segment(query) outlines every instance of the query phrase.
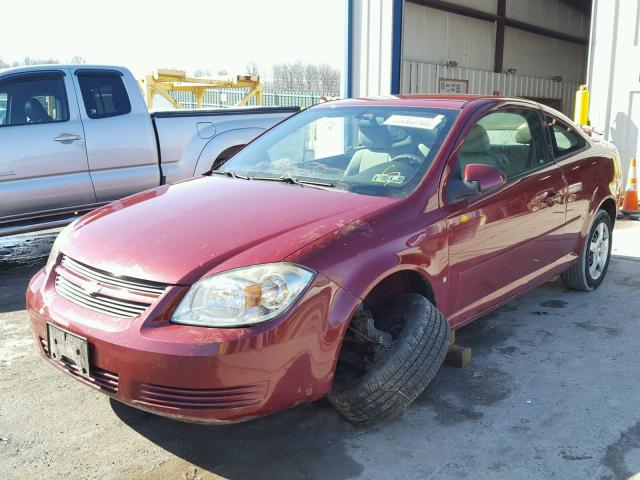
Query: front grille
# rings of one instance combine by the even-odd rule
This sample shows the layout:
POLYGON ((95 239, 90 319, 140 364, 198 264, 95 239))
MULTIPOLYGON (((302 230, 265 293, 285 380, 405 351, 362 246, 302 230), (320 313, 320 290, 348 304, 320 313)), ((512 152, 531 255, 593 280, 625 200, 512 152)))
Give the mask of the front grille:
MULTIPOLYGON (((63 361, 55 363, 61 366, 65 371, 80 380, 100 389, 101 390, 114 395, 118 393, 119 379, 119 374, 95 367, 91 367, 91 378, 87 378, 80 373, 77 365, 73 362, 63 357, 63 361)), ((49 351, 47 341, 43 338, 39 338, 42 347, 45 354, 49 357, 49 351)))
POLYGON ((58 271, 55 282, 56 292, 65 299, 89 309, 119 317, 128 318, 133 318, 142 314, 166 289, 167 285, 155 282, 117 277, 111 274, 93 268, 65 256, 61 260, 61 266, 73 276, 65 276, 58 271), (87 289, 85 282, 90 282, 95 288, 91 291, 87 289), (115 291, 121 292, 118 296, 108 293, 115 291), (135 300, 128 297, 134 296, 135 300), (77 281, 78 277, 83 281, 77 281), (99 291, 104 287, 104 291, 99 291))
POLYGON ((256 384, 212 389, 189 389, 147 384, 141 385, 137 403, 168 408, 199 409, 226 409, 250 406, 260 403, 265 397, 267 390, 267 381, 256 384))
POLYGON ((107 272, 103 272, 76 261, 67 256, 63 256, 61 264, 68 270, 79 275, 95 281, 103 285, 113 286, 122 288, 136 292, 153 294, 157 297, 163 293, 167 286, 166 284, 134 279, 124 279, 113 275, 107 272))

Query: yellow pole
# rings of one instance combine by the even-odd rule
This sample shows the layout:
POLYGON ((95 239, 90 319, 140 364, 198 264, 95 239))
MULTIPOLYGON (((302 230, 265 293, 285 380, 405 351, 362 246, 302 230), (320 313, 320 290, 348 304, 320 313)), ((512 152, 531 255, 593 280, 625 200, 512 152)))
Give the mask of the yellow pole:
POLYGON ((574 118, 574 122, 580 125, 588 125, 588 120, 589 106, 590 94, 587 85, 581 85, 577 91, 575 97, 574 118))

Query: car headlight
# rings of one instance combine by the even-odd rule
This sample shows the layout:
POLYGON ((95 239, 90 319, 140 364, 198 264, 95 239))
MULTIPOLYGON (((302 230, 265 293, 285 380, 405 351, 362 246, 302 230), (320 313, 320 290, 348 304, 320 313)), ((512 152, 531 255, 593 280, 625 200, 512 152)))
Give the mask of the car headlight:
POLYGON ((172 317, 173 323, 212 327, 236 327, 253 325, 270 320, 282 313, 295 302, 312 280, 315 272, 293 264, 283 263, 273 263, 240 268, 205 277, 194 284, 180 303, 172 317))
POLYGON ((72 232, 79 219, 77 219, 62 229, 56 238, 49 254, 47 262, 45 268, 45 274, 48 275, 54 266, 56 262, 62 247, 68 237, 72 232))

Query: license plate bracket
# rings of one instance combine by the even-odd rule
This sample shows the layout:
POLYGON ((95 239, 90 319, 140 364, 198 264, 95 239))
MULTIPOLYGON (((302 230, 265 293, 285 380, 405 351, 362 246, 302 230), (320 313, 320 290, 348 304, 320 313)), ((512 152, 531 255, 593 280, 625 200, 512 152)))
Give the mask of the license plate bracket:
POLYGON ((64 330, 51 324, 47 324, 49 354, 54 361, 67 365, 71 362, 77 367, 77 374, 87 378, 91 378, 90 373, 89 352, 87 339, 64 330))

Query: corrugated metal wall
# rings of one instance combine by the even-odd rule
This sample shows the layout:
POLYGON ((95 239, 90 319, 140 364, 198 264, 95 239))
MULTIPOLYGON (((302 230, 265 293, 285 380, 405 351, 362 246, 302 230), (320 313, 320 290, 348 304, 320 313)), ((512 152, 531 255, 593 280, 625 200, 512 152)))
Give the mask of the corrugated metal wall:
MULTIPOLYGON (((448 61, 456 61, 459 67, 473 69, 493 71, 496 39, 496 27, 494 23, 407 2, 405 6, 403 42, 403 61, 430 63, 443 65, 448 61)), ((587 56, 587 46, 548 37, 509 27, 505 30, 503 69, 516 69, 519 75, 547 78, 559 76, 570 82, 584 81, 587 56)), ((533 1, 507 0, 507 16, 545 28, 588 39, 588 26, 589 16, 578 11, 558 0, 539 0, 533 1)), ((446 0, 449 3, 471 7, 496 14, 496 0, 473 2, 466 0, 446 0)))
POLYGON ((556 82, 550 79, 512 74, 495 73, 490 71, 467 68, 451 67, 446 68, 440 65, 427 63, 403 61, 401 88, 402 93, 438 93, 439 78, 468 80, 468 93, 492 95, 496 90, 500 95, 557 99, 561 100, 562 112, 570 116, 572 115, 574 105, 575 93, 579 86, 579 82, 562 81, 556 82))

